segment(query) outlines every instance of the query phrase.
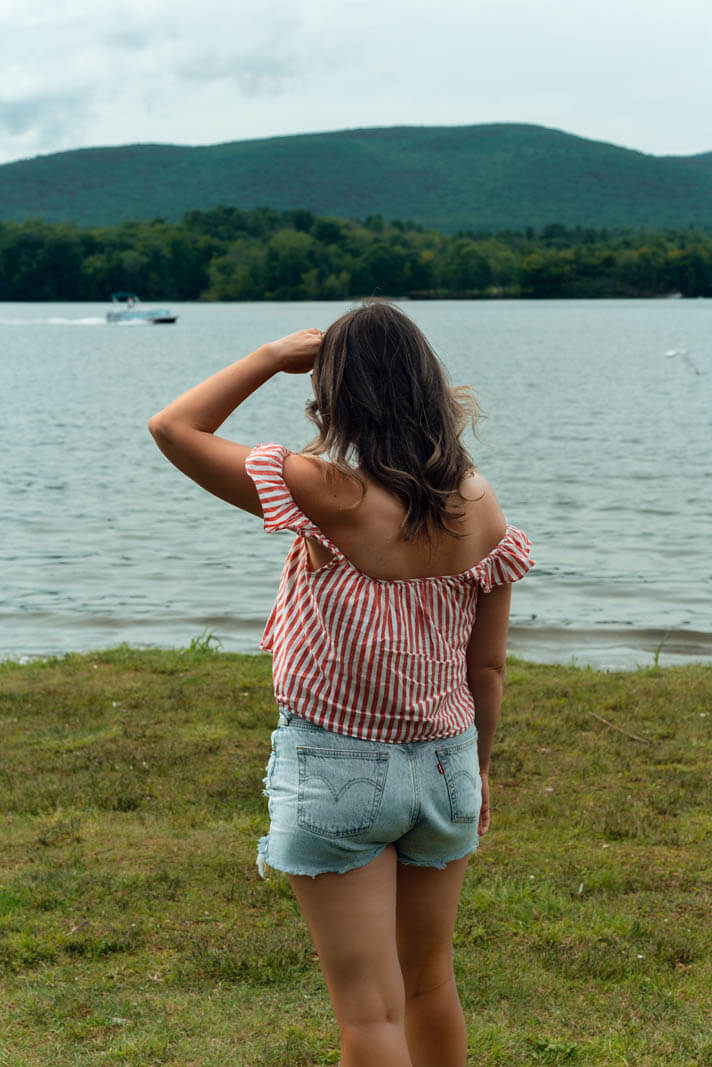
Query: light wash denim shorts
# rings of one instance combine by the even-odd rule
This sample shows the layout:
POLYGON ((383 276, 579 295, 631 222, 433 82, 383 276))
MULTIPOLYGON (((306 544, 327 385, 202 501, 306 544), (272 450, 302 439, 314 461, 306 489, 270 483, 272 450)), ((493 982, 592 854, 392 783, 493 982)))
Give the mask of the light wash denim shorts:
POLYGON ((259 840, 257 864, 262 874, 266 865, 290 874, 313 876, 328 872, 344 873, 374 860, 390 843, 396 847, 399 863, 440 869, 477 849, 481 790, 475 725, 457 735, 439 740, 397 744, 375 742, 327 731, 281 708, 278 727, 272 734, 272 750, 264 780, 269 803, 270 833, 259 840))

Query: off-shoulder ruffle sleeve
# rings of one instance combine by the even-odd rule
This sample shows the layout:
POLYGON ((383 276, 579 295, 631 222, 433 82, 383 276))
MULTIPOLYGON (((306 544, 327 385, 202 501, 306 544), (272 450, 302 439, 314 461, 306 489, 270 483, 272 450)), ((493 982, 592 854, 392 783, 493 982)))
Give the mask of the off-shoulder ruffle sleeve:
POLYGON ((341 555, 340 551, 298 506, 293 498, 284 478, 284 463, 287 456, 292 453, 285 446, 274 443, 256 445, 248 455, 245 462, 245 469, 255 485, 263 511, 264 527, 266 532, 289 530, 299 534, 315 538, 333 553, 341 555))
POLYGON ((478 563, 471 572, 484 593, 490 592, 493 587, 514 582, 524 577, 535 564, 531 556, 531 542, 523 531, 507 523, 504 537, 495 547, 490 554, 478 563))

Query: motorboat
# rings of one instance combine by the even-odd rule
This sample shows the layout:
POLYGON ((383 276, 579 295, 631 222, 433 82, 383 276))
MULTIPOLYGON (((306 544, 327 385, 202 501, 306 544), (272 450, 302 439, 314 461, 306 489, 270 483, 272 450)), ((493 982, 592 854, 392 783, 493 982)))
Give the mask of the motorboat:
POLYGON ((178 317, 169 310, 165 308, 150 309, 141 307, 139 298, 136 294, 125 292, 113 293, 111 297, 113 308, 106 313, 107 323, 131 323, 152 325, 157 324, 172 324, 176 322, 178 317))

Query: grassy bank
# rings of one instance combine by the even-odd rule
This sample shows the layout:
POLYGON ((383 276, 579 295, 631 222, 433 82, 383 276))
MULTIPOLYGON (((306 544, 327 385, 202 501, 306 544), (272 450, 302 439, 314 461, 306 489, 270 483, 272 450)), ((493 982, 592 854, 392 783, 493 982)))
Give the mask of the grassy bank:
MULTIPOLYGON (((286 882, 277 874, 262 882, 255 867, 255 841, 267 824, 261 783, 275 717, 268 658, 220 654, 200 645, 188 652, 118 650, 0 668, 0 998, 0 1065, 170 1064, 209 1067, 232 1064, 288 1066, 336 1063, 337 1035, 313 951, 286 882)), ((712 865, 712 668, 688 667, 613 674, 511 661, 505 705, 491 770, 493 823, 468 871, 456 937, 456 964, 468 1023, 472 1064, 712 1064, 712 865)))

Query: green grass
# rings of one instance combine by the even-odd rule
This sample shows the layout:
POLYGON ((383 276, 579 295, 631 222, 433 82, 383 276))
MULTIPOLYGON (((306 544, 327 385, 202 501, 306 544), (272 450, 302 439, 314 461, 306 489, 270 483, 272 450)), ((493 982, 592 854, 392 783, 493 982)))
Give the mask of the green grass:
MULTIPOLYGON (((128 648, 0 668, 0 1067, 52 1065, 306 1065, 337 1063, 337 1032, 310 941, 283 876, 258 877, 254 844, 267 825, 262 782, 275 717, 268 658, 221 654, 203 634, 186 651, 133 651, 128 648)), ((456 934, 456 967, 469 1030, 472 1064, 556 1064, 703 1065, 712 1063, 712 863, 712 668, 699 666, 611 674, 513 661, 491 769, 493 824, 469 866, 456 934)))

